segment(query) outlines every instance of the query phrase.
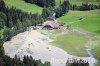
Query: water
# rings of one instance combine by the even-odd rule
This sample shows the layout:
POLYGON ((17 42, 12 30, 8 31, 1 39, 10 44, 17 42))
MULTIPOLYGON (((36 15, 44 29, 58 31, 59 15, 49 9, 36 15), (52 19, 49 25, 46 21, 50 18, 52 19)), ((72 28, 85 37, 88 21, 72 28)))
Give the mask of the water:
POLYGON ((92 52, 91 48, 88 48, 87 51, 90 57, 90 59, 92 59, 89 63, 90 65, 88 66, 95 66, 98 62, 99 61, 95 59, 92 53, 92 52))

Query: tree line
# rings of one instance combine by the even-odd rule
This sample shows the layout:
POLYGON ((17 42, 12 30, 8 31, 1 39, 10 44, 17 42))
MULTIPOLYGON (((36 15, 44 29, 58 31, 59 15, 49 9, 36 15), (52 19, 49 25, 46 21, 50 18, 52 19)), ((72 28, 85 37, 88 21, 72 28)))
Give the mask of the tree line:
POLYGON ((55 0, 23 0, 26 2, 30 3, 35 4, 41 7, 47 7, 51 6, 54 7, 55 5, 55 0))
POLYGON ((68 14, 69 8, 69 0, 65 0, 61 3, 60 4, 59 6, 51 7, 53 6, 45 7, 43 8, 42 15, 43 18, 46 18, 51 16, 55 13, 56 14, 55 17, 58 18, 66 14, 67 12, 68 14))
POLYGON ((16 54, 14 58, 10 58, 9 56, 5 55, 0 55, 0 66, 51 66, 50 62, 47 61, 43 63, 42 64, 41 60, 36 60, 31 57, 33 56, 24 56, 22 60, 18 57, 17 58, 16 54))
POLYGON ((56 18, 58 18, 65 15, 67 12, 68 14, 69 8, 69 4, 70 6, 69 0, 64 0, 62 3, 61 0, 60 1, 60 5, 59 6, 55 8, 56 18))
POLYGON ((79 6, 78 6, 75 4, 70 4, 70 10, 75 10, 86 11, 91 10, 100 9, 100 5, 96 5, 87 3, 83 3, 79 6))
POLYGON ((52 13, 56 13, 56 18, 58 18, 62 16, 68 12, 69 8, 69 0, 64 0, 62 4, 62 1, 60 0, 60 5, 58 6, 54 5, 56 4, 55 1, 56 0, 23 0, 26 2, 38 5, 39 6, 43 7, 42 16, 44 18, 50 17, 50 16, 54 14, 52 13))

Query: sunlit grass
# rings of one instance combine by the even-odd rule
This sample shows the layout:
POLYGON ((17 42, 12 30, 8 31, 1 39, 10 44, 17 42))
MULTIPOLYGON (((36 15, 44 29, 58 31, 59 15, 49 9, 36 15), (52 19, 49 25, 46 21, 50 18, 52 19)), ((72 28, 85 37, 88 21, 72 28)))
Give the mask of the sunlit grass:
POLYGON ((26 12, 31 13, 41 13, 42 12, 42 8, 33 4, 27 3, 23 0, 4 0, 4 2, 5 2, 7 6, 12 7, 12 6, 18 8, 16 9, 20 9, 26 12))
POLYGON ((70 54, 78 56, 84 56, 82 57, 87 56, 88 56, 85 45, 86 45, 87 40, 86 37, 77 35, 75 34, 64 34, 66 35, 61 35, 57 37, 56 38, 54 42, 52 42, 52 45, 56 46, 63 49, 70 54))

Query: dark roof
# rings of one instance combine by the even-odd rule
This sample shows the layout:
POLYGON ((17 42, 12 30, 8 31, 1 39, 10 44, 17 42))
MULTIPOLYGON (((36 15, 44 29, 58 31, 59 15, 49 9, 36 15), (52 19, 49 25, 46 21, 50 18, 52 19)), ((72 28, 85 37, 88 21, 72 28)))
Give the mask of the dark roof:
POLYGON ((51 16, 53 17, 48 17, 48 20, 54 20, 55 18, 55 16, 51 16))
POLYGON ((66 23, 58 22, 60 26, 64 26, 65 24, 66 23))

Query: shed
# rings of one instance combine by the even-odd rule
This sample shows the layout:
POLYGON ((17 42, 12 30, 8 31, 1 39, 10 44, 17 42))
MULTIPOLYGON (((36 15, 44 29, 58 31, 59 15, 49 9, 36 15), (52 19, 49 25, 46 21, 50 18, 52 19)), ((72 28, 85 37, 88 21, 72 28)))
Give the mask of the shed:
POLYGON ((53 17, 48 17, 48 19, 49 21, 54 20, 55 20, 55 16, 51 16, 53 17))
POLYGON ((66 23, 60 22, 59 21, 59 26, 64 26, 65 24, 66 23))

